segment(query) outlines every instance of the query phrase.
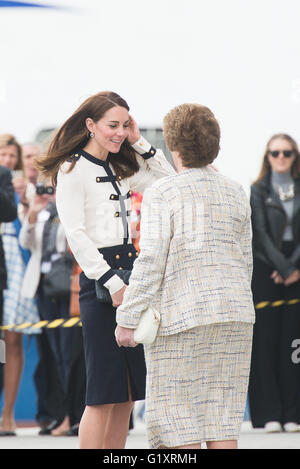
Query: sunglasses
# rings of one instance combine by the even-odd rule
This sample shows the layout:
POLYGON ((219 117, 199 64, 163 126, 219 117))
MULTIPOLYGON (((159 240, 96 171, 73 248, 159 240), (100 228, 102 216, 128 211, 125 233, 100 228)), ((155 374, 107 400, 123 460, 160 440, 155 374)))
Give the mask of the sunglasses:
POLYGON ((286 158, 290 158, 293 154, 294 153, 293 150, 285 150, 281 151, 269 151, 269 153, 273 158, 277 158, 280 154, 281 153, 283 153, 283 156, 286 158))

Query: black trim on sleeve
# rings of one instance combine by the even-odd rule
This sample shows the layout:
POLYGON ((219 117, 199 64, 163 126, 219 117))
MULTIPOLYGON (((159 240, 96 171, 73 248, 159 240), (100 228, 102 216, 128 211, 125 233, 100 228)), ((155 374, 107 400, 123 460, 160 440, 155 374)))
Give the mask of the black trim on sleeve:
POLYGON ((112 269, 110 269, 102 276, 97 280, 97 283, 101 286, 102 286, 111 278, 115 275, 115 274, 112 269))
POLYGON ((156 149, 152 146, 151 146, 150 150, 147 152, 140 155, 142 158, 146 160, 151 158, 155 156, 156 152, 156 149))

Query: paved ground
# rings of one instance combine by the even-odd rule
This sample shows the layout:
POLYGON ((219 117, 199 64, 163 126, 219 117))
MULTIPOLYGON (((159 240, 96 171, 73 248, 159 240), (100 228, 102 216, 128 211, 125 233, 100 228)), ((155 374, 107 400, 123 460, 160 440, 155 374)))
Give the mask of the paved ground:
MULTIPOLYGON (((78 449, 78 437, 64 437, 42 436, 38 436, 38 428, 34 427, 17 428, 17 437, 0 437, 0 449, 78 449)), ((300 433, 282 433, 266 434, 263 430, 253 429, 250 422, 244 422, 243 424, 239 446, 240 449, 300 449, 300 433)), ((144 449, 148 448, 144 423, 140 419, 136 419, 134 429, 130 431, 127 443, 127 449, 144 449)))

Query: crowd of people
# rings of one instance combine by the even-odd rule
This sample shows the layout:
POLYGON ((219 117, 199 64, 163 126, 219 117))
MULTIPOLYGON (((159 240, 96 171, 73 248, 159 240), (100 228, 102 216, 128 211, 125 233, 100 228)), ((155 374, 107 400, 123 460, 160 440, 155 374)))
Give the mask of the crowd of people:
POLYGON ((40 434, 62 435, 67 433, 72 435, 78 433, 78 425, 83 411, 85 386, 85 368, 82 347, 82 336, 80 328, 61 328, 49 329, 29 326, 18 330, 16 326, 24 324, 39 324, 41 319, 51 321, 56 318, 68 318, 70 297, 68 292, 62 297, 44 295, 44 281, 55 260, 69 254, 66 238, 57 214, 55 200, 55 191, 51 184, 39 183, 39 171, 35 168, 34 161, 41 153, 41 147, 36 143, 20 144, 13 135, 3 133, 0 137, 0 165, 7 168, 11 175, 11 187, 16 213, 12 222, 2 217, 2 237, 7 279, 3 293, 3 311, 1 324, 9 328, 3 328, 3 337, 5 344, 5 365, 1 371, 1 391, 3 391, 3 404, 0 436, 15 435, 16 424, 14 414, 16 400, 24 364, 23 339, 24 334, 34 335, 37 341, 38 361, 34 375, 34 381, 37 398, 37 409, 36 420, 40 426, 40 434))
POLYGON ((212 164, 219 152, 220 127, 213 113, 205 106, 185 104, 172 109, 164 119, 164 136, 175 165, 170 165, 163 154, 142 137, 125 100, 115 93, 105 91, 87 99, 59 129, 45 153, 37 143, 20 144, 12 134, 0 135, 0 221, 2 225, 0 251, 1 326, 37 324, 20 330, 14 327, 3 328, 0 361, 5 361, 0 382, 4 397, 0 435, 16 435, 14 409, 24 364, 22 334, 34 335, 37 342, 38 362, 34 376, 37 399, 37 420, 41 435, 79 435, 80 448, 121 448, 125 446, 135 401, 146 401, 145 416, 150 447, 155 448, 200 448, 205 441, 208 448, 236 448, 248 396, 252 424, 269 432, 300 430, 300 366, 291 359, 293 340, 300 337, 299 299, 300 295, 300 155, 296 141, 285 133, 273 135, 267 143, 259 176, 252 185, 250 202, 241 186, 220 174, 212 164), (161 312, 161 322, 155 343, 143 346, 134 342, 134 332, 142 313, 151 303, 161 312), (75 274, 80 281, 76 296, 82 327, 45 328, 40 321, 71 318, 71 280, 75 274), (95 283, 107 288, 111 296, 111 304, 97 301, 95 283), (132 271, 128 287, 124 282, 122 271, 132 271))

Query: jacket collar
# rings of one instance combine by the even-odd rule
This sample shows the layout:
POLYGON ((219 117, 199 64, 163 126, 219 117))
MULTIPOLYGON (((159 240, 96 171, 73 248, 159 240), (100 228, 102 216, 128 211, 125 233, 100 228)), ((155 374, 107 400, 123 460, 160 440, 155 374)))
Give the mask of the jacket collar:
POLYGON ((109 165, 110 159, 110 154, 108 154, 107 160, 100 160, 100 159, 93 156, 89 153, 82 149, 81 149, 79 153, 85 158, 91 162, 97 165, 101 166, 106 167, 109 165))
MULTIPOLYGON (((271 183, 271 173, 267 173, 259 182, 260 186, 266 191, 268 197, 272 199, 272 203, 282 208, 282 205, 280 199, 278 195, 274 190, 271 183)), ((293 187, 295 188, 294 207, 293 212, 296 213, 300 208, 300 178, 295 178, 294 181, 295 186, 293 187)))

